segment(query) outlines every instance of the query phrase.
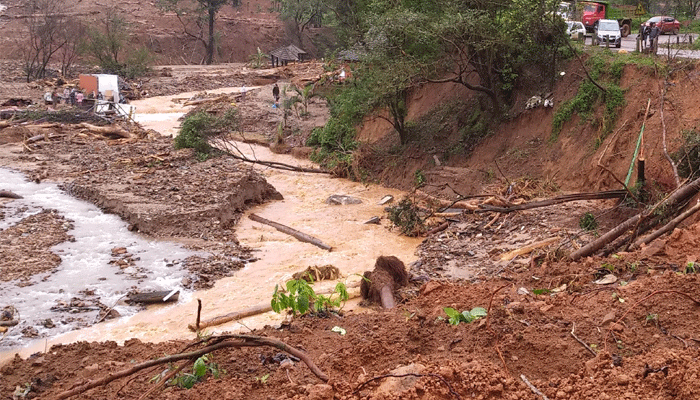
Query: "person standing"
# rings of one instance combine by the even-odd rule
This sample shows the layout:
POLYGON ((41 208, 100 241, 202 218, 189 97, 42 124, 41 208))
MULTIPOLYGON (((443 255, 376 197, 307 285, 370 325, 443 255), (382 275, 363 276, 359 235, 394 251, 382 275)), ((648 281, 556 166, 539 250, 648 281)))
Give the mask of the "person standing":
POLYGON ((650 47, 652 55, 657 53, 658 45, 658 43, 659 29, 653 21, 651 24, 651 29, 649 34, 650 42, 650 47))
POLYGON ((280 91, 279 87, 277 83, 274 84, 272 92, 273 93, 274 103, 275 107, 279 107, 278 106, 280 95, 280 91))

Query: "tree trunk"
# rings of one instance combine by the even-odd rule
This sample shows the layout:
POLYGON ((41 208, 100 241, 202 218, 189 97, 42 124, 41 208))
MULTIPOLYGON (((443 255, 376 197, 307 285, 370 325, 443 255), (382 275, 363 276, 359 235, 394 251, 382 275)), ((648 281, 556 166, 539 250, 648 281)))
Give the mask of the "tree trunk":
POLYGON ((213 63, 214 47, 215 43, 214 26, 215 20, 216 10, 214 6, 210 5, 208 9, 208 21, 209 33, 207 46, 206 63, 207 65, 211 65, 213 63))

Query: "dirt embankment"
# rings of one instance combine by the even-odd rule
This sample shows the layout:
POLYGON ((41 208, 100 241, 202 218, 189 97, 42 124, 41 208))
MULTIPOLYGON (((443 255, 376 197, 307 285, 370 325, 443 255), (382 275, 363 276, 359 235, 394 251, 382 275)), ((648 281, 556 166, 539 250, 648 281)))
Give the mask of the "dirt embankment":
POLYGON ((668 154, 676 151, 683 141, 683 133, 695 130, 700 122, 700 113, 696 105, 700 99, 700 94, 695 88, 698 74, 691 61, 677 63, 686 64, 666 80, 655 68, 630 64, 624 68, 620 84, 625 93, 625 104, 619 111, 612 131, 603 138, 603 106, 584 119, 576 114, 565 124, 557 139, 552 137, 552 119, 563 102, 574 97, 585 74, 579 62, 574 60, 565 67, 563 76, 559 76, 552 92, 553 108, 541 107, 525 110, 525 99, 549 91, 541 88, 524 88, 509 113, 510 119, 486 132, 470 130, 471 119, 484 115, 473 93, 456 84, 427 84, 415 90, 408 102, 408 115, 422 130, 400 155, 382 150, 398 144, 398 137, 389 123, 379 118, 367 118, 360 130, 360 139, 373 146, 362 166, 376 175, 387 185, 408 189, 416 185, 416 174, 420 172, 426 185, 425 190, 450 198, 482 192, 485 186, 499 180, 504 185, 524 177, 542 181, 568 191, 590 191, 619 188, 618 182, 611 174, 624 181, 630 165, 642 125, 648 100, 651 105, 645 127, 644 154, 646 161, 646 178, 659 188, 668 189, 674 186, 673 171, 664 153, 664 132, 668 154), (483 140, 474 142, 469 138, 476 134, 484 134, 483 140), (662 113, 662 90, 667 89, 662 113))

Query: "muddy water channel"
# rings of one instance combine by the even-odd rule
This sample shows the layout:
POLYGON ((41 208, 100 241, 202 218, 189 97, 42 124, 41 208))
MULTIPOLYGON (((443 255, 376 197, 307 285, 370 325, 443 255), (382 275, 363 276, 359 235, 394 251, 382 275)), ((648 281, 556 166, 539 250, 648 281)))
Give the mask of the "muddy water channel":
MULTIPOLYGON (((251 263, 231 277, 218 280, 213 288, 201 291, 181 293, 179 302, 173 305, 153 306, 138 313, 36 342, 29 346, 0 354, 0 362, 18 351, 23 357, 43 349, 48 345, 82 340, 91 341, 114 340, 120 342, 132 338, 155 342, 173 339, 187 339, 195 336, 186 326, 196 321, 197 299, 203 300, 202 320, 264 304, 269 304, 275 285, 282 284, 295 273, 311 266, 335 265, 342 272, 341 280, 351 287, 360 282, 357 275, 373 267, 375 259, 381 255, 395 255, 408 264, 416 259, 414 252, 420 240, 403 237, 388 229, 385 218, 380 225, 363 223, 374 216, 383 217, 383 206, 377 204, 387 194, 399 199, 403 194, 395 190, 332 178, 325 175, 292 172, 255 167, 259 172, 284 196, 284 200, 270 202, 247 211, 291 227, 318 238, 334 248, 330 252, 299 241, 270 227, 244 217, 237 226, 236 234, 241 244, 253 248, 257 261, 251 263), (352 196, 362 200, 362 204, 344 205, 329 205, 324 201, 332 194, 352 196)), ((171 135, 179 124, 177 120, 187 109, 172 103, 171 97, 150 98, 137 105, 139 112, 146 110, 148 115, 137 115, 143 126, 171 135)), ((245 330, 281 322, 282 316, 270 312, 206 329, 211 333, 245 330)), ((262 160, 271 160, 297 165, 310 163, 288 156, 273 154, 266 147, 246 145, 239 147, 243 151, 262 160)), ((171 244, 147 242, 156 250, 154 261, 165 259, 173 260, 181 254, 171 244)), ((333 287, 337 281, 316 282, 316 291, 322 291, 333 287)), ((162 278, 177 281, 181 273, 172 267, 162 278)), ((111 248, 110 238, 103 238, 93 245, 85 246, 111 248)), ((353 312, 363 312, 356 307, 357 300, 345 307, 353 312)), ((235 92, 239 88, 230 88, 228 92, 235 92)))

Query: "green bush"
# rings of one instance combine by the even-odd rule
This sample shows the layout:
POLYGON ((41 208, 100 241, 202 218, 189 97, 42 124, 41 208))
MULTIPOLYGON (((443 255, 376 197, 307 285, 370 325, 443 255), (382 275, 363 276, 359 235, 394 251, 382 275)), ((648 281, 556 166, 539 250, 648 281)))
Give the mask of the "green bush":
POLYGON ((700 168, 700 133, 693 129, 694 130, 686 130, 682 132, 683 142, 681 146, 672 156, 677 165, 679 175, 684 178, 696 177, 700 168))
POLYGON ((327 311, 331 309, 340 308, 349 297, 345 284, 341 283, 336 284, 334 293, 329 296, 317 294, 308 282, 302 278, 298 280, 291 280, 286 283, 286 293, 281 292, 278 285, 275 286, 271 303, 272 310, 277 313, 287 310, 291 311, 295 315, 303 315, 310 312, 318 313, 327 311), (332 295, 337 293, 338 297, 334 299, 332 295))
POLYGON ((198 112, 186 118, 183 122, 179 134, 175 139, 174 143, 176 149, 187 148, 193 148, 197 153, 206 154, 211 153, 212 148, 208 141, 208 136, 210 135, 209 128, 213 125, 214 117, 205 112, 198 112))
POLYGON ((174 143, 176 149, 187 148, 191 148, 195 150, 199 159, 204 160, 214 153, 214 148, 210 145, 209 141, 213 136, 237 130, 239 125, 239 119, 237 110, 231 106, 220 116, 212 115, 205 111, 199 111, 187 116, 183 122, 178 136, 175 138, 174 143))
POLYGON ((616 121, 619 109, 625 105, 624 91, 618 85, 623 73, 625 62, 615 61, 610 65, 608 60, 601 56, 594 56, 588 59, 587 63, 591 77, 607 89, 604 94, 590 79, 584 79, 581 83, 575 97, 564 102, 553 116, 552 129, 552 140, 556 140, 565 122, 570 120, 575 113, 585 120, 593 113, 594 109, 601 101, 605 104, 601 136, 597 138, 595 143, 596 149, 612 130, 616 121))
POLYGON ((388 217, 392 224, 400 229, 402 234, 409 236, 417 236, 422 233, 425 229, 424 221, 420 216, 418 208, 407 196, 400 201, 398 205, 389 208, 387 212, 388 213, 388 217))

